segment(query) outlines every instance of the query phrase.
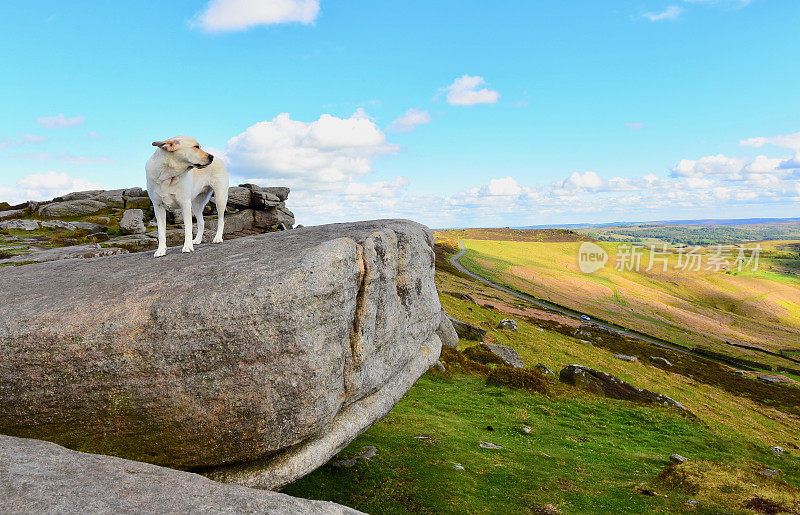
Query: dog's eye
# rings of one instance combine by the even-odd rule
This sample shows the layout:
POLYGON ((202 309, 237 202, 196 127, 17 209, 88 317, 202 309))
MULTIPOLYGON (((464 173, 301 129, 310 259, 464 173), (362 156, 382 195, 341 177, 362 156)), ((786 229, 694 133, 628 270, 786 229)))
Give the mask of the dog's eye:
POLYGON ((199 145, 195 145, 194 148, 199 149, 200 149, 200 146, 199 145))

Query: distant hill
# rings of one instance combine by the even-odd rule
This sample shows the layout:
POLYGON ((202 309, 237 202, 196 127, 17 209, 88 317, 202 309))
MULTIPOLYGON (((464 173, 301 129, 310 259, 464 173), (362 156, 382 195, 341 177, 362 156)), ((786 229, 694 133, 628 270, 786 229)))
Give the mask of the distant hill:
POLYGON ((561 242, 592 241, 591 237, 569 229, 552 228, 540 229, 515 229, 507 228, 484 228, 456 229, 437 231, 437 235, 454 240, 463 239, 503 241, 542 242, 561 242))
POLYGON ((627 226, 652 225, 701 225, 705 226, 710 225, 732 225, 736 226, 741 225, 770 224, 792 222, 800 222, 800 218, 746 218, 744 219, 707 219, 685 220, 669 220, 653 221, 631 222, 613 222, 593 224, 588 223, 578 224, 563 224, 537 225, 514 227, 514 229, 532 229, 565 228, 576 229, 627 226))

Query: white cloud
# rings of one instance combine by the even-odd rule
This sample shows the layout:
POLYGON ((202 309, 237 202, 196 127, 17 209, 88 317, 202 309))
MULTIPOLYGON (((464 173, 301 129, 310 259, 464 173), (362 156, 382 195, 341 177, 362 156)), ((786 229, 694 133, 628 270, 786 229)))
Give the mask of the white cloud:
POLYGON ((516 180, 509 176, 503 178, 490 180, 487 184, 480 188, 481 195, 498 196, 504 196, 519 195, 523 191, 518 184, 516 180))
POLYGON ((682 159, 672 170, 674 176, 683 177, 698 177, 707 175, 726 174, 733 177, 739 176, 749 160, 748 158, 733 158, 718 154, 719 155, 707 156, 696 160, 682 159))
POLYGON ((582 174, 575 172, 562 182, 562 187, 565 189, 599 189, 603 187, 604 183, 603 179, 595 172, 591 171, 587 171, 582 174))
POLYGON ((664 11, 656 12, 652 12, 644 13, 641 17, 650 21, 674 20, 678 18, 684 10, 684 8, 680 6, 672 5, 667 7, 664 11))
POLYGON ((478 104, 491 104, 495 103, 499 100, 500 96, 499 92, 487 88, 477 89, 486 83, 483 77, 479 76, 470 76, 466 74, 458 78, 450 85, 442 89, 442 91, 447 91, 446 100, 451 105, 467 106, 478 104))
POLYGON ((25 175, 17 181, 15 189, 9 188, 1 188, 4 201, 14 204, 28 200, 48 200, 72 191, 103 189, 101 184, 78 177, 73 177, 63 172, 49 171, 45 173, 25 175))
POLYGON ((86 121, 84 116, 67 117, 62 113, 57 114, 59 115, 47 117, 41 117, 37 119, 37 123, 42 127, 49 128, 62 128, 76 126, 86 121))
POLYGON ((631 130, 634 131, 639 131, 643 129, 644 127, 644 123, 640 122, 628 122, 624 124, 631 130))
POLYGON ((340 190, 355 178, 371 173, 373 162, 377 156, 396 153, 398 147, 387 142, 385 135, 361 108, 349 118, 342 119, 325 113, 317 121, 307 122, 292 120, 288 113, 282 113, 270 121, 262 121, 250 127, 244 132, 230 139, 221 154, 235 174, 248 178, 291 179, 293 184, 312 189, 340 190))
POLYGON ((772 145, 777 147, 790 149, 796 151, 800 151, 800 132, 797 133, 773 136, 774 137, 757 137, 746 139, 739 142, 741 146, 761 147, 767 145, 772 145))
POLYGON ((773 173, 777 171, 785 160, 781 158, 770 158, 763 155, 759 155, 752 160, 744 169, 747 173, 754 173, 758 174, 762 173, 773 173))
POLYGON ((305 24, 312 24, 316 19, 320 10, 319 0, 211 0, 203 11, 196 14, 190 24, 209 32, 242 31, 258 25, 268 25, 295 22, 305 24))
POLYGON ((9 147, 17 146, 27 144, 32 144, 41 143, 47 141, 46 137, 36 135, 28 134, 24 134, 13 138, 6 139, 4 138, 0 138, 0 150, 9 147))
POLYGON ((416 108, 409 109, 402 115, 396 119, 386 128, 387 132, 409 132, 413 130, 418 126, 430 123, 432 119, 427 110, 421 110, 416 108))

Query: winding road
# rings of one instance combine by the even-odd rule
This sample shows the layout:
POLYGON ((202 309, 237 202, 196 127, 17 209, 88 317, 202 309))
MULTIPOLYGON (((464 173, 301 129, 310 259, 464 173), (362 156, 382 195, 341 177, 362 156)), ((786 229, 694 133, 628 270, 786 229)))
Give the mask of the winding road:
MULTIPOLYGON (((546 309, 557 312, 563 315, 581 320, 582 314, 578 312, 510 289, 494 283, 489 280, 470 271, 460 264, 459 260, 466 252, 466 248, 463 242, 459 240, 460 252, 450 257, 450 263, 459 270, 476 280, 486 285, 533 304, 546 309)), ((691 353, 685 349, 668 344, 648 336, 626 329, 594 320, 592 318, 591 323, 605 329, 664 348, 687 354, 691 353)))

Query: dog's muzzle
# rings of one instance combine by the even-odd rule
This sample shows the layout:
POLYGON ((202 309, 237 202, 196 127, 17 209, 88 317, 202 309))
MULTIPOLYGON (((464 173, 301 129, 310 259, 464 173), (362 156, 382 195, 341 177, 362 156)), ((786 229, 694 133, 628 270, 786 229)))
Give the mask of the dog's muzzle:
POLYGON ((196 168, 201 169, 206 167, 213 163, 214 157, 213 155, 209 154, 209 162, 203 165, 195 165, 196 168))

